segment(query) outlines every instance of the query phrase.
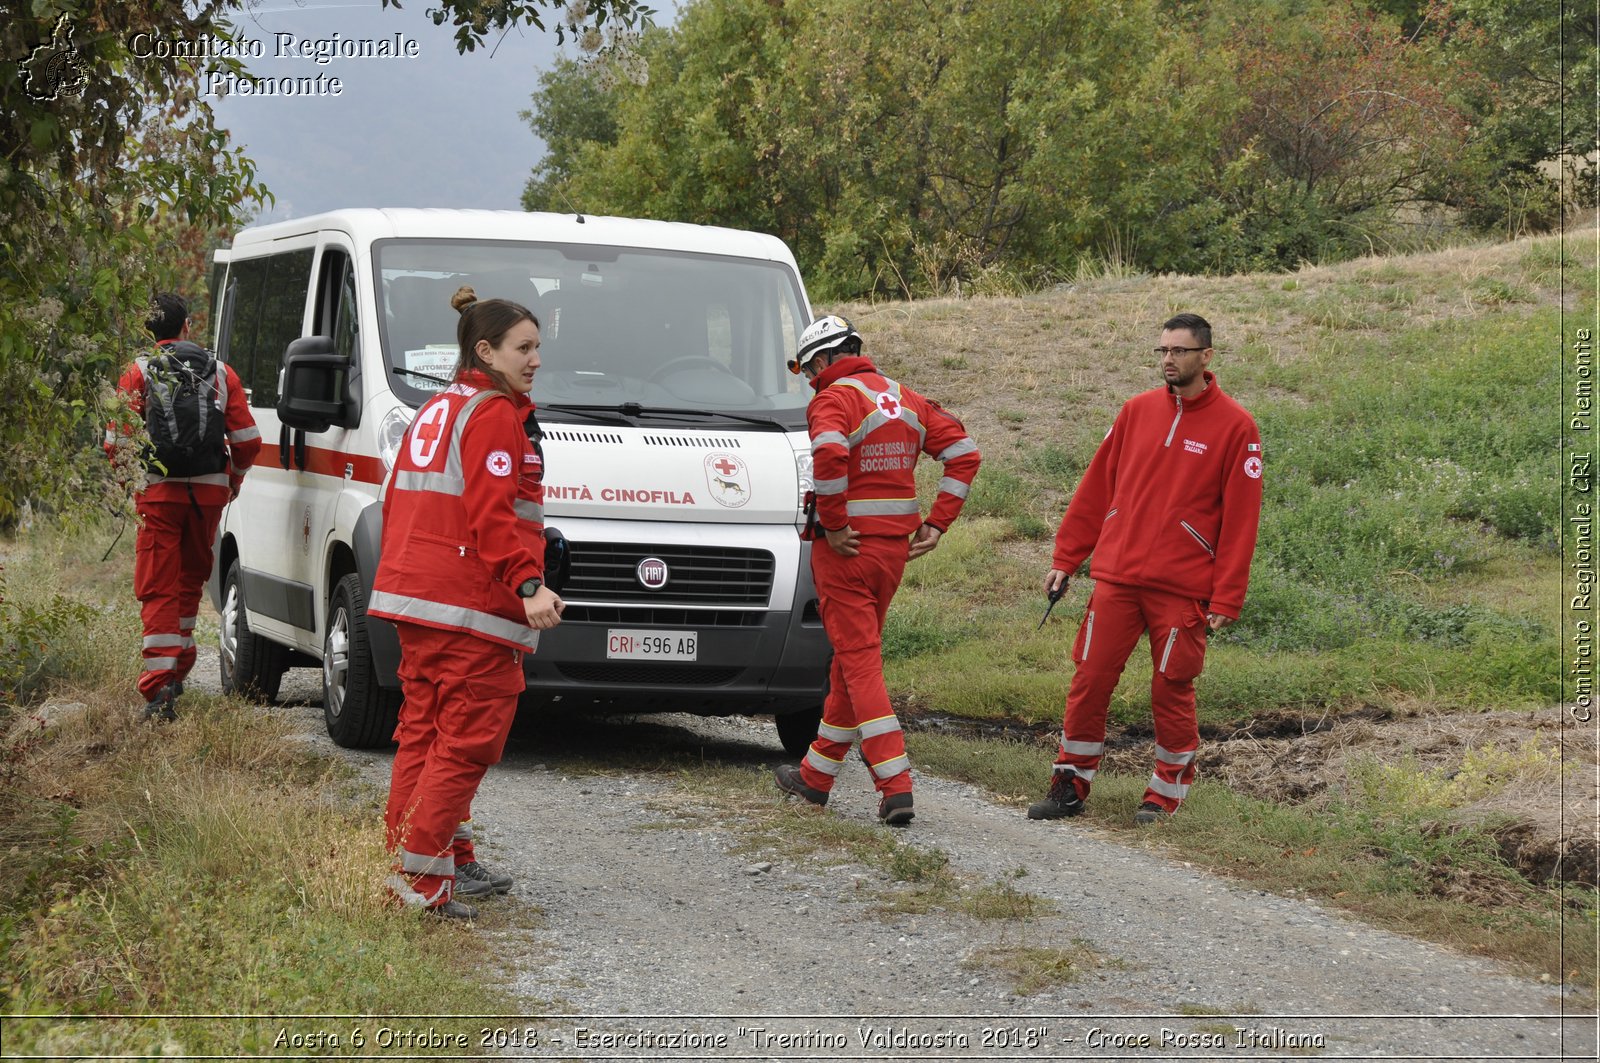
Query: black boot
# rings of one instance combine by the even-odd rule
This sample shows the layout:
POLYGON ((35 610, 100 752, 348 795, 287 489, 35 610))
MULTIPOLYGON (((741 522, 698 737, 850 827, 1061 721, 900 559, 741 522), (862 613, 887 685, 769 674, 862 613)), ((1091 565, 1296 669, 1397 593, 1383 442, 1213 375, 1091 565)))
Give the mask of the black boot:
POLYGON ((1078 795, 1075 785, 1076 774, 1069 768, 1054 773, 1047 796, 1029 807, 1027 813, 1029 819, 1052 819, 1072 817, 1080 814, 1084 808, 1084 799, 1078 795))
POLYGON ((785 792, 800 797, 809 803, 821 807, 827 804, 829 793, 808 786, 803 780, 798 766, 780 765, 774 772, 775 780, 778 787, 785 792))

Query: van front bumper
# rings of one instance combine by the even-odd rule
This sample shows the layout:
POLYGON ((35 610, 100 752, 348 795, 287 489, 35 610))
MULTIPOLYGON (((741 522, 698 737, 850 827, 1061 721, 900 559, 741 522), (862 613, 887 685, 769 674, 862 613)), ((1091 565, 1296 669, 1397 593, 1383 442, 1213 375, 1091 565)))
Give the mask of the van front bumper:
POLYGON ((525 657, 529 702, 632 712, 680 711, 707 714, 786 712, 821 705, 832 649, 814 609, 805 609, 800 616, 788 611, 757 613, 758 622, 729 626, 689 623, 642 628, 623 619, 564 620, 561 626, 541 633, 538 651, 525 657), (683 633, 695 635, 696 661, 618 659, 609 655, 612 632, 638 630, 677 641, 683 633))

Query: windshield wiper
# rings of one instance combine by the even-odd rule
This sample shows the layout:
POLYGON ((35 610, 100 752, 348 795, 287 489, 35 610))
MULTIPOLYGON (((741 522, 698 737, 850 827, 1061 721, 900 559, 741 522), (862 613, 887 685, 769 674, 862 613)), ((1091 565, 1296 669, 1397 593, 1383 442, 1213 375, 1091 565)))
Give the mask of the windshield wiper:
MULTIPOLYGON (((605 406, 543 405, 541 409, 572 413, 605 423, 631 425, 631 421, 620 415, 616 407, 605 406)), ((447 387, 453 386, 454 381, 424 373, 399 367, 392 367, 391 371, 396 374, 423 379, 447 387)))
POLYGON ((629 417, 651 416, 698 417, 719 417, 788 432, 788 427, 771 418, 753 416, 717 410, 644 406, 638 403, 628 402, 612 408, 629 417))
POLYGON ((572 414, 585 417, 605 423, 632 426, 633 422, 616 406, 600 405, 540 404, 538 408, 542 411, 553 411, 572 414))

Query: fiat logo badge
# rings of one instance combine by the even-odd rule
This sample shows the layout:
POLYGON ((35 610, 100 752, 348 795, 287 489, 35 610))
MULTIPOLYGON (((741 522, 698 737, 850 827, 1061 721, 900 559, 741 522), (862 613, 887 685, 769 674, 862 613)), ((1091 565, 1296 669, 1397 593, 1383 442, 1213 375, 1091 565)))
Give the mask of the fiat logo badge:
POLYGON ((642 586, 651 590, 660 590, 666 586, 669 576, 668 566, 663 560, 653 557, 647 557, 639 562, 636 571, 637 577, 642 586))

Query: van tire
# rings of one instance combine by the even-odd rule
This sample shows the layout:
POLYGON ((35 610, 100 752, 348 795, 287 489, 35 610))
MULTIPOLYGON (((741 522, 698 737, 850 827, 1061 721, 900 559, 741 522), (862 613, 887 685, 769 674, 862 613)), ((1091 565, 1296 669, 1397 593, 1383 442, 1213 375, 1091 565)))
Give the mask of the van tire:
POLYGON ((325 724, 331 739, 343 748, 379 748, 391 744, 402 698, 398 690, 387 690, 379 684, 367 634, 366 594, 360 576, 354 572, 339 579, 330 598, 323 650, 323 697, 325 724))
POLYGON ((797 757, 803 756, 817 735, 818 727, 822 718, 823 706, 819 704, 811 708, 774 716, 774 720, 782 746, 789 755, 797 757))
POLYGON ((276 700, 289 659, 290 649, 251 632, 247 619, 239 562, 235 559, 230 565, 225 578, 219 632, 219 669, 223 693, 240 695, 268 705, 276 700))

